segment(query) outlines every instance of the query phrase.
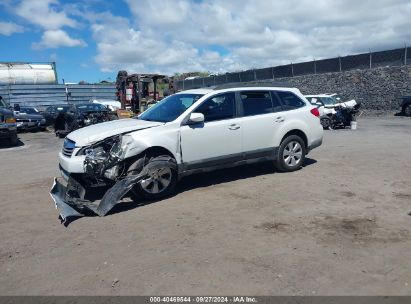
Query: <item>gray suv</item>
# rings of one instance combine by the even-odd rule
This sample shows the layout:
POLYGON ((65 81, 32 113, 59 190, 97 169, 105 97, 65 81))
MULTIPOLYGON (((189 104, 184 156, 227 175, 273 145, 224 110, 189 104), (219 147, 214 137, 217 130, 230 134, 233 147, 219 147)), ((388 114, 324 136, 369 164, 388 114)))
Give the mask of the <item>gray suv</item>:
POLYGON ((13 113, 10 108, 8 104, 4 101, 2 97, 0 95, 0 139, 8 139, 10 144, 10 145, 14 146, 18 144, 17 129, 16 120, 13 113))

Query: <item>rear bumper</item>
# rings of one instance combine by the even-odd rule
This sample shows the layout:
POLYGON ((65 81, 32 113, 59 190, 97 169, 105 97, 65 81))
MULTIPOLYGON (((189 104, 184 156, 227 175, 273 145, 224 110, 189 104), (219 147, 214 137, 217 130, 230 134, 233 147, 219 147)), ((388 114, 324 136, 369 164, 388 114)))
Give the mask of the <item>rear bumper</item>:
POLYGON ((308 147, 308 152, 322 145, 323 139, 324 138, 319 138, 321 139, 314 140, 308 147))

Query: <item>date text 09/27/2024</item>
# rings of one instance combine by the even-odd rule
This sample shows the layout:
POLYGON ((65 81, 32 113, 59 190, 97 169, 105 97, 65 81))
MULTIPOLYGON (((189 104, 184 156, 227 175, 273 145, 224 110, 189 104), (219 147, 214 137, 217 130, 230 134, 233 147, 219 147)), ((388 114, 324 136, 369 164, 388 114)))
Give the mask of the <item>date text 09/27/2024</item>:
POLYGON ((254 297, 235 296, 229 297, 221 296, 223 297, 211 296, 207 297, 207 296, 188 297, 182 296, 160 296, 158 297, 150 297, 149 302, 152 303, 187 303, 191 302, 196 303, 258 303, 257 299, 254 297))

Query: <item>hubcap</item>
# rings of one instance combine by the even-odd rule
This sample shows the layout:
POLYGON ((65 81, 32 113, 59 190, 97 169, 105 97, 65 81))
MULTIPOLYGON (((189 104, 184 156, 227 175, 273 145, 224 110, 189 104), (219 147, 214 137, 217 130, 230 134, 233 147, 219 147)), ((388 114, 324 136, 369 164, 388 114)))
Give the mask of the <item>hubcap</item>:
POLYGON ((295 141, 290 141, 292 142, 288 143, 284 149, 283 153, 283 157, 284 161, 287 166, 293 167, 297 165, 301 162, 302 156, 302 148, 299 142, 295 141))
POLYGON ((170 168, 160 168, 162 169, 157 169, 152 171, 148 173, 148 177, 140 182, 141 184, 142 189, 148 193, 152 194, 156 194, 164 191, 170 185, 172 176, 172 173, 170 168))

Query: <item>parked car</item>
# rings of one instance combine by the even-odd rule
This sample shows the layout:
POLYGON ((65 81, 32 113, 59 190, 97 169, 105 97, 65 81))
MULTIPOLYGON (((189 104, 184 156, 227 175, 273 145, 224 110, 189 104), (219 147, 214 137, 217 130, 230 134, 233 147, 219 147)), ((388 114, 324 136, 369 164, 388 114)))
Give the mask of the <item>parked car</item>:
POLYGON ((317 95, 304 95, 305 98, 313 105, 322 106, 322 115, 334 112, 332 111, 336 104, 338 103, 336 99, 326 94, 319 94, 317 95))
POLYGON ((19 111, 15 111, 14 113, 16 118, 18 131, 41 130, 45 130, 46 126, 46 120, 42 114, 34 107, 18 107, 19 111))
POLYGON ((135 197, 144 197, 150 199, 158 199, 170 194, 183 176, 223 168, 263 161, 271 161, 280 171, 289 172, 297 170, 303 166, 306 155, 313 149, 321 145, 323 138, 323 130, 320 123, 318 109, 307 102, 298 89, 286 87, 260 87, 256 85, 252 87, 242 87, 188 90, 167 97, 134 119, 125 119, 97 124, 74 131, 67 136, 59 156, 59 165, 63 177, 68 183, 66 187, 56 179, 51 193, 63 219, 69 216, 77 216, 87 209, 103 215, 128 192, 135 197), (108 189, 100 205, 88 203, 86 199, 90 187, 94 188, 100 186, 108 189))
POLYGON ((0 138, 3 139, 8 139, 10 144, 10 145, 14 146, 18 144, 17 127, 15 118, 12 110, 11 110, 9 105, 1 98, 0 99, 0 138))
POLYGON ((342 99, 336 94, 321 94, 317 95, 305 95, 305 97, 310 103, 318 108, 320 113, 320 122, 324 129, 331 129, 339 127, 339 128, 349 126, 351 122, 355 120, 355 116, 358 112, 361 105, 354 100, 343 102, 342 103, 342 99))
POLYGON ((66 136, 69 133, 77 129, 94 124, 98 123, 112 120, 117 118, 116 114, 111 111, 103 105, 98 103, 85 103, 81 104, 71 105, 69 109, 65 112, 60 112, 56 119, 55 118, 54 128, 56 135, 62 138, 66 136))
POLYGON ((120 109, 121 109, 121 104, 120 102, 116 100, 100 99, 92 99, 94 100, 90 100, 90 102, 104 105, 105 106, 111 111, 116 111, 120 109))
POLYGON ((402 99, 400 106, 401 110, 401 113, 405 116, 411 117, 411 96, 403 96, 402 99))
POLYGON ((60 113, 65 113, 69 110, 70 106, 71 105, 66 104, 62 104, 60 105, 56 105, 48 106, 42 114, 46 120, 46 124, 47 126, 54 125, 55 121, 57 117, 60 113))

